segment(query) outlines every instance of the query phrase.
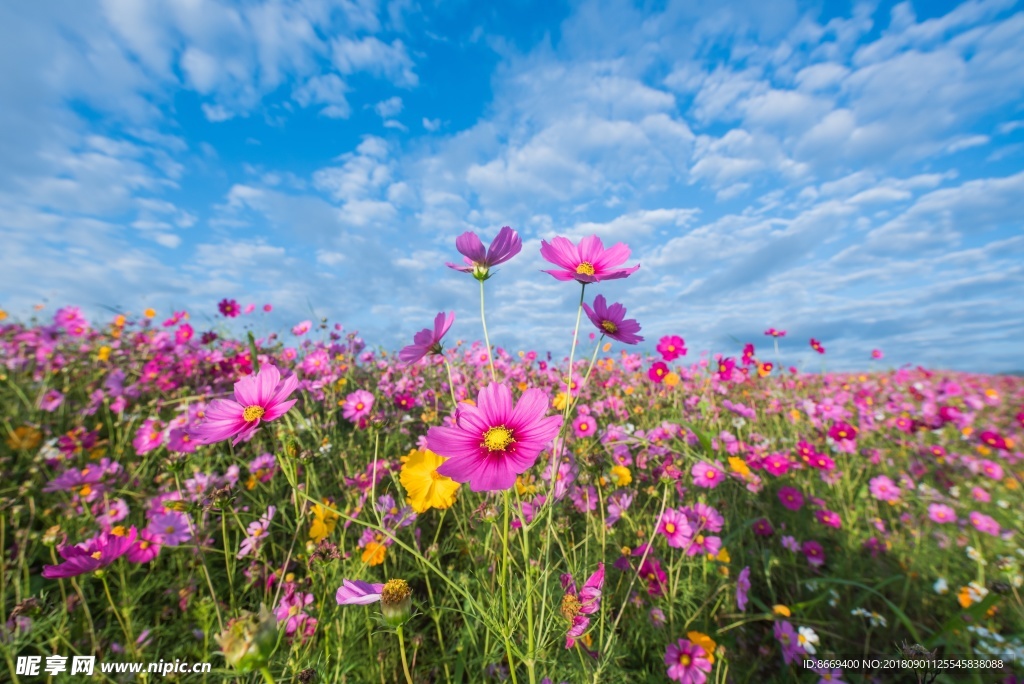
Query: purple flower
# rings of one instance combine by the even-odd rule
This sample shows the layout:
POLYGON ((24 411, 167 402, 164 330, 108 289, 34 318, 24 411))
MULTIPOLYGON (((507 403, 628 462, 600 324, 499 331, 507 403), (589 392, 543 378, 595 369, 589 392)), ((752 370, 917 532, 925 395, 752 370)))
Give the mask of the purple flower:
POLYGON ((800 491, 792 487, 786 486, 780 489, 778 493, 779 499, 783 506, 792 511, 797 511, 801 509, 804 503, 804 498, 800 491))
POLYGON ((41 396, 39 400, 39 407, 43 410, 49 412, 53 412, 63 403, 64 395, 60 392, 54 389, 50 389, 41 396))
POLYGON ((168 513, 160 513, 152 516, 149 525, 146 529, 153 535, 158 537, 161 543, 168 546, 175 546, 187 542, 191 537, 187 519, 183 513, 173 511, 168 513))
POLYGON ((137 531, 134 525, 121 535, 111 531, 106 531, 91 539, 75 546, 66 545, 59 548, 58 552, 66 562, 55 566, 44 566, 42 576, 48 579, 69 578, 91 572, 110 565, 116 559, 126 554, 136 539, 137 531))
POLYGON ((748 566, 742 569, 737 579, 736 598, 737 606, 739 611, 744 612, 748 601, 748 593, 751 588, 751 584, 749 580, 750 572, 750 567, 748 566))
POLYGON ((800 646, 799 637, 792 624, 787 621, 775 622, 774 630, 774 635, 781 646, 784 660, 787 665, 800 659, 805 653, 804 649, 800 646))
POLYGON ((811 540, 803 543, 801 549, 810 565, 814 567, 819 567, 825 563, 825 556, 823 547, 819 542, 811 540))
POLYGON ((490 268, 510 260, 520 252, 522 247, 522 242, 516 231, 508 226, 503 226, 486 251, 480 239, 475 233, 468 231, 459 236, 456 240, 456 248, 463 256, 466 265, 461 266, 448 262, 447 266, 452 269, 471 274, 480 281, 490 278, 490 268))
POLYGON ((626 309, 621 303, 615 303, 608 306, 604 295, 599 295, 595 298, 593 309, 584 302, 583 307, 588 317, 595 326, 603 335, 627 344, 635 344, 642 342, 644 338, 636 334, 642 329, 635 319, 625 319, 626 309))
POLYGON ((869 483, 870 493, 878 500, 887 502, 891 504, 898 502, 901 492, 900 488, 887 476, 883 475, 879 475, 871 479, 869 483))
POLYGON ((339 605, 369 605, 380 600, 384 585, 383 583, 373 584, 358 580, 352 580, 344 579, 342 586, 336 591, 336 600, 339 605))
POLYGON ((669 644, 664 655, 664 663, 668 666, 667 675, 670 679, 685 684, 703 684, 707 681, 706 673, 711 671, 712 665, 707 653, 702 646, 693 643, 686 639, 680 639, 674 644, 669 644))
POLYGON ((455 312, 446 315, 440 311, 435 318, 433 330, 426 328, 415 334, 414 343, 403 348, 399 353, 399 358, 402 363, 409 364, 415 363, 428 354, 442 354, 441 340, 448 331, 455 320, 455 312))
POLYGON ((245 539, 241 543, 239 552, 236 558, 241 559, 249 555, 255 555, 262 540, 269 536, 269 527, 276 513, 276 507, 272 506, 268 506, 266 513, 257 521, 251 522, 248 526, 245 539))

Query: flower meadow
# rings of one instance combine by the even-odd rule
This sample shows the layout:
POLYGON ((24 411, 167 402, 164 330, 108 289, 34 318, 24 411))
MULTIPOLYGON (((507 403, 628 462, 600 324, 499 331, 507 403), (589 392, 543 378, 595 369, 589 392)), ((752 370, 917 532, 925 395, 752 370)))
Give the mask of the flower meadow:
POLYGON ((798 340, 779 329, 701 359, 687 351, 685 323, 643 355, 644 325, 602 291, 602 283, 636 273, 627 245, 557 237, 540 247, 551 277, 580 296, 578 308, 561 312, 577 332, 562 351, 506 350, 486 332, 486 281, 515 266, 523 243, 507 226, 487 245, 472 232, 457 239, 448 276, 479 290, 482 342, 464 343, 447 335, 459 311, 408 325, 409 344, 396 352, 370 348, 339 322, 306 320, 278 334, 239 333, 262 309, 226 298, 214 306, 221 323, 197 331, 188 311, 124 313, 99 321, 68 305, 44 320, 13 321, 0 311, 0 462, 4 475, 0 490, 0 637, 11 681, 35 681, 16 672, 17 656, 92 655, 104 660, 213 662, 211 673, 167 676, 189 681, 344 682, 789 682, 936 681, 1019 682, 1024 673, 1024 482, 1024 379, 913 368, 858 373, 812 372, 777 365, 779 345, 805 345, 825 356, 829 340, 798 340), (858 666, 858 659, 902 657, 924 663, 955 659, 998 663, 985 668, 888 670, 858 666))

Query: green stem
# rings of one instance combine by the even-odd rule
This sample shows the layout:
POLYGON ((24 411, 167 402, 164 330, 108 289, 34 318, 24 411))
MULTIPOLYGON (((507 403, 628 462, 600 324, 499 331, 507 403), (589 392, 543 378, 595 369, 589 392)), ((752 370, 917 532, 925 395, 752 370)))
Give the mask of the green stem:
POLYGON ((492 382, 496 382, 496 376, 486 322, 485 317, 484 286, 484 279, 479 279, 480 287, 481 320, 483 328, 485 344, 487 348, 488 358, 492 382))
POLYGON ((512 681, 516 683, 515 664, 512 656, 510 627, 511 623, 508 593, 509 571, 509 560, 510 556, 508 544, 508 538, 510 526, 510 492, 506 489, 503 493, 504 503, 504 518, 502 540, 503 554, 500 584, 501 588, 504 623, 502 634, 506 647, 507 656, 509 661, 509 668, 512 681))
POLYGON ((399 642, 402 664, 405 677, 407 684, 413 684, 413 680, 408 666, 405 645, 403 631, 403 627, 399 626, 397 629, 397 633, 399 642))
POLYGON ((260 671, 263 676, 266 683, 269 684, 275 684, 275 680, 271 674, 268 667, 265 666, 261 668, 260 667, 260 671))
POLYGON ((127 642, 126 647, 129 652, 135 655, 136 649, 135 641, 129 626, 124 621, 112 597, 106 577, 102 575, 101 579, 108 601, 121 628, 127 642))
POLYGON ((442 356, 447 372, 449 388, 453 406, 453 411, 457 408, 458 404, 455 396, 450 364, 447 359, 448 358, 442 356))

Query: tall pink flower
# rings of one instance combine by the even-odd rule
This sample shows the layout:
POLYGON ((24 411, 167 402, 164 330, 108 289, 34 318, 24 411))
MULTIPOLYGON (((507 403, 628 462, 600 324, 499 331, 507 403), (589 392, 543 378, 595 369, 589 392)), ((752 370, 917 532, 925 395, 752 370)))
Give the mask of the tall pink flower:
POLYGON ((611 248, 605 249, 599 236, 593 235, 582 239, 578 245, 574 245, 569 239, 560 236, 553 238, 550 244, 542 240, 540 252, 543 258, 563 270, 544 270, 560 281, 576 280, 581 283, 594 283, 608 280, 625 278, 639 269, 639 265, 625 268, 616 268, 629 258, 631 252, 628 246, 623 243, 618 243, 611 248))
POLYGON ((456 319, 454 311, 447 315, 443 312, 439 312, 435 317, 433 330, 426 328, 415 334, 413 344, 404 347, 399 353, 399 360, 406 364, 414 363, 428 354, 442 354, 441 340, 448 331, 456 319))
POLYGON ((587 580, 578 592, 575 582, 570 574, 563 574, 561 578, 563 587, 566 591, 562 601, 561 608, 562 615, 571 623, 566 635, 566 649, 574 648, 577 639, 585 633, 590 623, 589 616, 599 610, 601 601, 601 594, 605 576, 603 563, 598 563, 598 568, 587 580))
POLYGON ((676 509, 668 508, 663 514, 661 524, 657 531, 665 536, 670 547, 677 548, 684 548, 689 546, 692 540, 693 532, 688 519, 685 514, 676 509))
POLYGON ((637 344, 645 339, 637 334, 642 329, 635 319, 625 319, 626 309, 622 304, 616 302, 609 306, 603 294, 595 297, 593 309, 585 303, 581 304, 588 317, 603 335, 627 344, 637 344))
POLYGON ((282 380, 279 370, 273 365, 265 364, 257 374, 244 377, 234 384, 234 400, 216 400, 207 408, 205 421, 190 431, 200 444, 211 444, 234 436, 233 444, 251 439, 262 422, 277 419, 285 413, 296 403, 297 399, 287 400, 297 387, 297 377, 293 374, 282 380))
POLYGON ((374 402, 374 395, 366 390, 356 390, 348 395, 343 405, 343 417, 355 423, 357 423, 368 416, 372 409, 374 402))
POLYGON ((660 339, 656 349, 666 362, 670 362, 681 356, 685 355, 687 352, 684 339, 676 334, 671 336, 665 336, 660 339))
POLYGON ((557 434, 562 422, 562 416, 545 416, 548 404, 547 396, 539 389, 527 389, 514 406, 509 385, 493 383, 479 392, 476 406, 460 404, 456 413, 456 427, 432 427, 427 434, 427 448, 439 455, 449 458, 436 471, 460 483, 469 483, 471 491, 492 491, 509 489, 514 485, 516 477, 533 466, 542 450, 557 434))
POLYGON ((520 252, 522 247, 522 242, 516 231, 508 226, 503 226, 486 251, 480 239, 475 233, 468 231, 456 238, 456 248, 463 255, 465 266, 460 266, 453 263, 445 263, 448 267, 465 273, 469 273, 479 280, 486 280, 491 276, 490 268, 510 260, 520 252))
POLYGON ((679 639, 676 644, 671 644, 667 647, 664 658, 665 663, 668 667, 667 674, 669 678, 682 684, 704 684, 707 679, 706 673, 710 672, 712 664, 707 654, 702 646, 695 644, 687 639, 679 639))

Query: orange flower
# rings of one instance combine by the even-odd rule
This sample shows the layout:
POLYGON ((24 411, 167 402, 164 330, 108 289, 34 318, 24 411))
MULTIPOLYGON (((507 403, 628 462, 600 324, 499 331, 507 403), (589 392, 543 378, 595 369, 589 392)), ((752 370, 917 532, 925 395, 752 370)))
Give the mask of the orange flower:
POLYGON ((383 563, 386 553, 386 546, 375 542, 369 542, 364 549, 361 557, 363 562, 370 566, 375 566, 383 563))

